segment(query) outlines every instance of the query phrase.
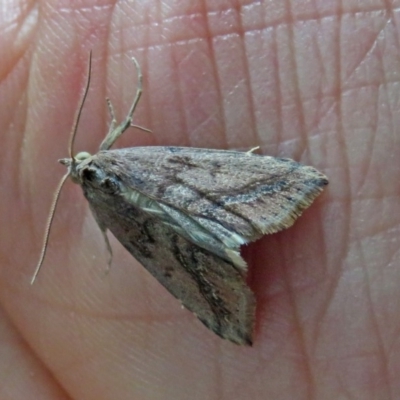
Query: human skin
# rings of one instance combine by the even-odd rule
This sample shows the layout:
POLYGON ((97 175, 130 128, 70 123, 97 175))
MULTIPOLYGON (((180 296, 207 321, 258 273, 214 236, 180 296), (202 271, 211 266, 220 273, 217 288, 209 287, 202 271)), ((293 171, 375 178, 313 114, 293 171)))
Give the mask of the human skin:
POLYGON ((397 399, 400 392, 399 318, 400 314, 400 216, 399 47, 398 12, 395 2, 280 1, 250 2, 237 1, 93 2, 3 0, 0 15, 0 128, 2 140, 0 160, 1 185, 0 230, 0 399, 339 399, 397 399), (64 188, 53 224, 45 262, 34 286, 30 282, 39 254, 54 189, 65 171, 56 159, 68 156, 69 134, 85 83, 89 49, 93 51, 92 82, 74 148, 94 153, 107 131, 109 118, 104 98, 111 97, 119 119, 124 116, 136 89, 136 74, 129 57, 136 56, 144 72, 144 95, 135 115, 135 122, 152 130, 151 134, 131 128, 114 147, 157 144, 245 150, 258 145, 263 154, 288 157, 316 167, 329 177, 330 186, 291 228, 256 242, 242 250, 250 270, 250 284, 258 299, 257 320, 253 347, 240 347, 221 339, 207 329, 168 292, 112 238, 114 257, 111 269, 107 274, 107 253, 102 237, 79 187, 69 182, 64 188))

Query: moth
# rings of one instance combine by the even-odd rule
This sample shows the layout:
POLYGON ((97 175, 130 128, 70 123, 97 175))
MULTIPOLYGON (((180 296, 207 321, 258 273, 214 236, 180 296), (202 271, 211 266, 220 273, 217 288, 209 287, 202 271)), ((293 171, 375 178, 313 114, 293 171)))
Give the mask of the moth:
POLYGON ((72 131, 69 148, 69 157, 58 161, 69 169, 56 192, 47 227, 41 256, 32 281, 36 278, 43 261, 47 246, 50 228, 61 188, 68 177, 81 186, 94 217, 104 237, 110 256, 112 252, 106 231, 111 231, 126 249, 171 293, 205 325, 221 337, 241 345, 251 345, 255 318, 255 297, 246 282, 247 265, 240 253, 240 247, 262 237, 289 227, 322 191, 329 180, 313 167, 302 165, 290 159, 265 156, 247 152, 178 147, 139 147, 110 150, 115 141, 132 125, 132 117, 142 92, 142 74, 138 62, 133 59, 138 75, 138 85, 135 97, 126 118, 118 126, 111 102, 107 99, 111 119, 110 128, 96 155, 83 152, 74 155, 73 144, 79 120, 90 83, 91 61, 90 55, 87 84, 72 131))

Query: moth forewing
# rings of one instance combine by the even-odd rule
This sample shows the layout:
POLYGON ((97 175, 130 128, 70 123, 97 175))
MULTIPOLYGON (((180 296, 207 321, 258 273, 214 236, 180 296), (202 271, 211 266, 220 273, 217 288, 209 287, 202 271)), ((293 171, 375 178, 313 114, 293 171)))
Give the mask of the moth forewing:
POLYGON ((138 89, 127 116, 117 127, 112 104, 107 100, 111 118, 110 128, 96 155, 81 152, 74 157, 72 149, 77 123, 75 123, 70 146, 70 158, 59 161, 66 166, 73 181, 81 186, 96 220, 106 240, 107 247, 112 254, 105 231, 110 230, 122 244, 158 281, 190 310, 209 328, 222 337, 238 344, 251 344, 254 326, 255 310, 254 295, 246 283, 247 264, 239 253, 241 245, 254 241, 267 233, 273 233, 290 226, 319 194, 328 182, 326 177, 314 168, 304 166, 292 160, 257 155, 250 151, 246 153, 230 151, 174 147, 143 147, 109 150, 117 139, 132 123, 132 116, 142 92, 142 77, 138 63, 134 60, 138 73, 138 89))
POLYGON ((177 147, 139 147, 128 149, 121 149, 98 153, 96 161, 98 167, 117 177, 123 184, 121 188, 123 195, 136 201, 132 193, 139 193, 141 197, 149 199, 165 212, 164 218, 169 217, 169 221, 177 231, 186 233, 190 239, 200 245, 201 240, 196 240, 196 236, 208 238, 203 246, 223 256, 218 249, 223 248, 238 250, 241 245, 255 240, 267 233, 273 233, 291 225, 300 214, 320 194, 327 182, 326 177, 314 168, 304 166, 292 160, 282 159, 239 152, 177 147))
MULTIPOLYGON (((238 344, 250 344, 253 327, 254 311, 254 298, 245 281, 245 272, 237 268, 231 263, 202 248, 175 231, 168 223, 142 209, 118 194, 120 182, 116 182, 112 174, 107 177, 112 182, 108 188, 101 189, 102 181, 89 180, 82 183, 83 190, 100 225, 107 227, 129 252, 175 296, 180 299, 184 306, 195 313, 204 324, 221 336, 238 344), (109 187, 114 187, 109 192, 109 187)), ((94 173, 89 175, 93 177, 99 176, 94 173)))
POLYGON ((303 166, 291 160, 274 158, 227 151, 170 147, 135 147, 137 148, 101 151, 76 167, 83 190, 100 225, 110 230, 129 252, 147 268, 157 279, 207 326, 219 335, 236 343, 247 344, 251 342, 254 318, 254 297, 246 283, 246 264, 239 252, 240 245, 258 239, 267 231, 277 231, 291 224, 321 191, 328 180, 314 168, 303 166), (245 161, 254 174, 236 173, 245 161), (240 180, 233 191, 231 187, 234 179, 240 180))

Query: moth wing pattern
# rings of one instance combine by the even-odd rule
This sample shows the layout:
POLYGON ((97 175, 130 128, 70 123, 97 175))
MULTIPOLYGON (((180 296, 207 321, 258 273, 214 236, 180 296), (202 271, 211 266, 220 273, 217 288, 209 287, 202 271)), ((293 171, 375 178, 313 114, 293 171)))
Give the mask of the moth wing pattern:
POLYGON ((185 307, 190 310, 210 329, 220 336, 238 344, 251 345, 254 325, 255 303, 254 295, 246 283, 246 273, 237 269, 234 265, 192 243, 177 233, 170 227, 157 218, 148 214, 115 193, 94 191, 89 182, 84 182, 82 186, 96 220, 101 227, 107 227, 128 251, 171 293, 182 302, 185 307))
POLYGON ((77 176, 96 219, 102 230, 109 229, 130 253, 162 284, 207 326, 220 336, 239 344, 251 344, 254 324, 255 304, 254 295, 246 283, 246 264, 239 254, 241 245, 257 239, 266 233, 272 233, 290 226, 301 213, 322 190, 327 183, 326 177, 315 169, 289 160, 239 152, 172 147, 137 147, 126 149, 101 151, 81 162, 77 167, 77 176))
POLYGON ((237 267, 245 269, 247 265, 240 255, 240 246, 260 238, 265 234, 274 233, 290 226, 322 191, 328 182, 327 178, 313 167, 305 166, 289 159, 277 158, 242 152, 175 147, 150 147, 142 148, 138 147, 100 152, 96 155, 96 165, 119 177, 129 195, 141 194, 155 205, 146 208, 174 222, 171 226, 175 231, 215 254, 234 263, 237 267))

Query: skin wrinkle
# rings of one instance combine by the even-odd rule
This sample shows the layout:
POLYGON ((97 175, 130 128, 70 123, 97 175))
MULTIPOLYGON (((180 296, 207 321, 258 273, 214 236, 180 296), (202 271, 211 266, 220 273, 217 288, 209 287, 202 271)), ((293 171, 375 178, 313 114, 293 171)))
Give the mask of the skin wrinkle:
MULTIPOLYGON (((338 117, 338 129, 337 134, 338 142, 342 144, 342 154, 345 159, 339 164, 348 166, 347 167, 346 171, 343 171, 342 180, 346 181, 344 186, 347 190, 346 197, 351 195, 351 188, 349 164, 349 159, 345 157, 348 153, 346 146, 346 141, 344 137, 344 129, 342 121, 344 120, 343 111, 342 113, 343 104, 342 100, 344 96, 341 96, 343 86, 342 81, 341 67, 342 63, 341 40, 342 38, 343 18, 340 18, 342 14, 343 6, 342 0, 341 0, 339 8, 339 27, 337 31, 338 33, 336 42, 337 46, 336 50, 337 54, 336 60, 337 60, 336 68, 338 75, 337 80, 339 88, 338 91, 339 94, 337 107, 338 117)), ((348 218, 343 221, 343 238, 341 242, 338 246, 338 254, 339 258, 345 260, 349 252, 349 245, 351 242, 351 225, 350 221, 352 220, 351 214, 352 208, 349 203, 348 212, 348 218)), ((334 281, 337 281, 336 277, 340 277, 341 271, 338 267, 334 281)))
MULTIPOLYGON (((372 151, 371 149, 369 157, 365 157, 366 166, 365 164, 365 173, 363 173, 361 180, 356 190, 357 191, 363 190, 364 188, 368 186, 367 182, 370 177, 369 173, 371 170, 373 161, 372 157, 373 149, 372 151)), ((371 138, 368 142, 372 141, 375 142, 375 140, 371 138)), ((370 175, 373 176, 373 175, 374 174, 370 175)), ((369 147, 371 146, 366 146, 369 147)))
POLYGON ((273 41, 272 39, 273 47, 273 53, 276 55, 275 59, 273 71, 275 71, 274 77, 274 81, 277 87, 276 94, 276 98, 277 108, 276 106, 277 114, 277 123, 278 125, 276 131, 276 137, 277 143, 282 143, 283 135, 282 136, 283 128, 283 114, 282 112, 283 104, 282 87, 279 75, 279 69, 280 62, 278 54, 278 50, 279 48, 277 40, 277 30, 275 27, 272 31, 273 41))
MULTIPOLYGON (((387 356, 385 350, 385 346, 382 339, 382 335, 379 328, 379 324, 377 321, 376 313, 374 309, 374 302, 371 297, 370 282, 369 275, 368 271, 363 263, 359 263, 362 267, 365 279, 365 289, 367 293, 366 299, 368 300, 371 320, 374 330, 375 334, 378 353, 377 356, 380 362, 378 366, 384 370, 383 377, 385 384, 385 388, 388 393, 385 393, 385 398, 389 394, 391 395, 386 398, 394 398, 392 395, 391 386, 389 382, 389 378, 390 374, 388 368, 388 361, 387 356)), ((365 259, 364 254, 359 241, 358 243, 359 253, 362 260, 364 263, 365 259)))
MULTIPOLYGON (((318 321, 322 322, 316 325, 313 331, 313 337, 310 343, 314 343, 313 350, 313 355, 315 355, 315 350, 319 343, 319 338, 324 337, 320 333, 322 329, 323 322, 329 318, 324 318, 327 316, 329 308, 333 304, 333 300, 343 271, 341 269, 340 272, 328 287, 328 291, 325 291, 326 295, 322 301, 323 301, 319 308, 320 311, 317 312, 318 317, 318 321)), ((329 252, 329 248, 323 234, 323 228, 320 222, 318 225, 319 228, 318 233, 320 238, 322 238, 322 245, 323 251, 321 252, 324 257, 325 265, 328 265, 328 259, 327 255, 329 252)), ((320 218, 322 217, 323 211, 320 209, 318 213, 320 218)), ((323 284, 322 279, 320 284, 323 284)))
MULTIPOLYGON (((227 124, 226 117, 227 113, 226 110, 227 108, 224 102, 224 99, 228 99, 231 92, 226 93, 224 97, 223 92, 221 88, 222 84, 220 83, 218 86, 218 93, 220 97, 221 101, 221 112, 222 116, 221 121, 223 125, 223 129, 225 140, 225 145, 229 147, 229 133, 227 128, 227 124)), ((216 53, 214 47, 212 52, 216 55, 212 58, 215 60, 215 66, 217 78, 217 82, 219 82, 219 77, 223 74, 219 73, 218 66, 218 53, 216 53)), ((230 35, 226 35, 227 37, 230 35)), ((214 36, 215 40, 216 36, 214 36)), ((243 54, 243 52, 240 53, 243 54)), ((242 43, 243 45, 243 40, 242 43)))
POLYGON ((217 96, 218 112, 221 117, 220 119, 221 127, 221 131, 225 132, 224 137, 224 146, 227 146, 228 142, 226 136, 227 128, 226 130, 227 123, 226 125, 223 103, 223 99, 220 80, 219 79, 217 58, 213 42, 214 37, 212 33, 210 28, 210 24, 207 11, 206 0, 202 0, 201 4, 202 6, 202 10, 206 23, 205 23, 207 42, 209 51, 211 55, 211 63, 215 85, 215 89, 217 96))
POLYGON ((214 350, 215 352, 216 357, 215 358, 216 362, 214 363, 213 378, 214 386, 213 384, 214 389, 215 397, 214 395, 215 400, 223 399, 224 397, 224 392, 225 386, 223 368, 222 361, 223 357, 220 356, 224 354, 225 353, 223 353, 221 344, 218 344, 214 350), (218 384, 221 383, 223 384, 218 384))
POLYGON ((210 121, 214 119, 217 115, 218 117, 217 113, 213 113, 213 114, 208 115, 201 123, 197 125, 197 127, 191 130, 193 137, 195 137, 197 136, 197 132, 210 121))
MULTIPOLYGON (((306 399, 312 399, 317 398, 316 391, 312 388, 316 387, 315 382, 315 372, 312 366, 311 360, 312 356, 311 353, 311 349, 308 349, 307 342, 304 333, 301 328, 301 318, 298 317, 296 306, 295 296, 293 296, 292 291, 288 289, 289 297, 291 301, 291 307, 292 305, 294 319, 298 334, 300 347, 298 348, 302 350, 304 365, 305 375, 308 382, 307 391, 308 389, 306 399)), ((318 330, 319 324, 317 324, 315 333, 318 330)), ((286 287, 290 288, 293 286, 289 285, 286 287)), ((286 269, 283 270, 286 272, 286 269)))
MULTIPOLYGON (((316 38, 313 38, 312 41, 317 54, 317 59, 316 61, 319 65, 319 67, 322 71, 322 76, 318 88, 318 92, 316 97, 318 101, 317 104, 320 106, 322 104, 324 97, 328 95, 323 91, 323 85, 320 83, 324 81, 328 74, 325 67, 324 58, 322 54, 321 49, 319 42, 316 38)), ((316 124, 309 130, 314 131, 319 133, 316 134, 320 134, 318 127, 319 123, 331 112, 336 103, 332 97, 331 103, 329 107, 328 106, 325 112, 323 109, 321 114, 321 107, 319 107, 318 116, 316 118, 316 124)), ((317 19, 317 24, 319 24, 319 28, 323 27, 322 26, 322 21, 319 19, 317 19)), ((306 101, 306 97, 303 96, 303 101, 306 101)))
MULTIPOLYGON (((108 16, 107 32, 105 34, 106 39, 106 43, 112 43, 111 36, 111 30, 112 22, 115 10, 116 3, 112 3, 110 9, 108 16)), ((106 83, 102 86, 103 90, 104 90, 102 94, 105 99, 106 97, 104 92, 109 92, 110 84, 109 86, 110 78, 110 69, 109 67, 110 63, 106 63, 103 67, 102 71, 104 74, 106 83)), ((103 113, 102 116, 103 122, 102 120, 102 125, 105 129, 103 130, 107 132, 109 127, 112 122, 111 117, 109 113, 103 113)), ((111 59, 110 55, 111 55, 110 51, 109 46, 104 46, 103 51, 103 57, 107 60, 111 59)))
POLYGON ((144 322, 150 319, 150 320, 159 322, 162 321, 169 321, 173 318, 179 320, 182 318, 187 317, 187 314, 183 315, 177 314, 173 312, 160 314, 158 313, 153 313, 152 309, 147 309, 143 312, 137 313, 128 312, 123 314, 121 313, 116 314, 114 310, 104 309, 95 312, 90 310, 88 307, 78 307, 73 301, 69 304, 65 304, 65 302, 49 302, 40 298, 34 300, 38 304, 50 309, 56 309, 66 314, 70 314, 72 313, 83 317, 87 317, 93 319, 99 319, 111 321, 117 320, 118 321, 131 321, 134 316, 134 322, 144 322))
MULTIPOLYGON (((156 2, 156 16, 157 14, 156 20, 158 25, 161 26, 162 26, 162 24, 165 19, 162 18, 163 13, 162 10, 163 7, 166 7, 166 2, 163 2, 159 1, 161 2, 156 2)), ((146 42, 149 43, 149 41, 146 42)), ((148 18, 148 13, 147 16, 148 18)), ((149 23, 148 25, 150 25, 149 23)))
MULTIPOLYGON (((17 179, 16 181, 19 182, 19 193, 22 194, 29 193, 31 198, 34 198, 33 194, 34 192, 34 182, 30 179, 25 179, 30 171, 27 171, 24 167, 25 163, 21 161, 28 159, 25 155, 27 151, 26 149, 27 135, 19 135, 20 143, 17 147, 20 150, 17 152, 17 156, 15 160, 16 166, 16 170, 14 174, 17 179), (21 185, 22 182, 29 184, 28 191, 25 190, 24 185, 21 185)), ((19 107, 12 108, 13 109, 8 127, 15 126, 14 122, 16 115, 19 111, 19 107)), ((25 107, 25 118, 22 118, 23 121, 22 132, 25 132, 26 128, 26 117, 28 113, 27 107, 25 107)), ((17 102, 18 105, 24 102, 22 98, 26 96, 22 93, 17 102)), ((33 228, 33 217, 34 215, 32 211, 32 218, 29 219, 31 223, 33 228)), ((24 103, 28 105, 28 100, 24 103)), ((33 204, 30 201, 29 204, 33 204)))
MULTIPOLYGON (((20 59, 24 56, 28 46, 29 46, 29 41, 25 40, 31 32, 35 30, 38 24, 38 13, 37 6, 28 4, 25 1, 24 6, 27 8, 20 8, 20 10, 24 10, 25 12, 18 15, 16 13, 16 17, 13 21, 9 21, 9 25, 14 24, 18 26, 18 30, 16 30, 13 36, 14 46, 17 46, 19 49, 19 56, 15 60, 15 64, 19 63, 20 59), (26 31, 27 25, 29 26, 29 32, 26 31), (21 47, 21 40, 24 45, 21 47), (23 29, 25 31, 22 37, 23 29), (21 20, 20 24, 17 20, 21 20), (34 20, 31 18, 34 16, 34 20), (35 23, 33 26, 34 21, 35 23)), ((13 71, 13 68, 10 68, 9 71, 13 71)), ((2 36, 5 32, 1 32, 2 36)))
MULTIPOLYGON (((288 19, 287 14, 282 18, 272 22, 266 22, 268 18, 264 18, 264 22, 268 25, 261 27, 257 24, 253 27, 246 27, 246 34, 257 32, 269 28, 277 28, 287 25, 288 19)), ((299 17, 295 16, 296 23, 299 24, 306 22, 322 22, 327 19, 337 18, 337 13, 321 14, 315 11, 312 16, 303 15, 299 17)), ((168 23, 173 24, 175 20, 178 20, 183 17, 188 20, 202 18, 205 14, 214 16, 216 11, 204 12, 206 13, 196 12, 189 14, 182 14, 160 20, 159 23, 168 23)), ((376 14, 382 13, 382 7, 378 7, 367 11, 363 10, 357 10, 347 11, 340 14, 343 17, 347 17, 351 16, 356 17, 361 17, 365 15, 376 14)), ((188 36, 186 31, 184 37, 173 40, 168 40, 168 44, 174 44, 178 42, 189 41, 200 39, 204 39, 209 36, 207 30, 204 36, 195 35, 191 36, 188 36)), ((235 34, 241 34, 239 30, 235 29, 229 30, 224 29, 219 33, 211 36, 217 38, 228 36, 235 34)), ((228 7, 217 11, 220 13, 226 13, 230 11, 239 11, 239 9, 234 7, 228 7)), ((138 28, 150 26, 148 23, 139 23, 135 26, 138 28)), ((157 46, 163 43, 160 42, 151 42, 149 46, 157 46)), ((242 9, 247 5, 241 4, 240 8, 242 9)), ((155 25, 158 23, 155 22, 150 25, 155 25)))
MULTIPOLYGON (((145 127, 147 128, 151 128, 152 123, 154 114, 151 106, 152 100, 152 91, 149 90, 146 95, 142 96, 141 99, 144 105, 143 107, 147 110, 148 110, 147 122, 145 127)), ((143 64, 147 71, 148 69, 149 71, 149 49, 146 49, 140 53, 144 54, 143 55, 143 64)), ((144 85, 147 85, 147 81, 144 77, 144 85)), ((149 137, 151 137, 151 133, 149 133, 149 137)))
MULTIPOLYGON (((282 273, 284 278, 285 286, 284 288, 287 295, 291 310, 292 310, 292 319, 294 328, 293 330, 297 332, 297 341, 299 353, 303 362, 302 365, 302 373, 303 373, 305 382, 307 382, 306 391, 306 398, 311 400, 314 398, 312 386, 313 388, 315 386, 315 382, 313 372, 311 365, 310 355, 308 353, 306 343, 305 334, 302 328, 301 318, 297 310, 295 296, 292 289, 292 285, 290 283, 289 275, 286 268, 282 268, 282 273)), ((285 267, 287 264, 285 261, 284 263, 285 267)))
MULTIPOLYGON (((34 179, 31 179, 31 170, 23 167, 28 167, 27 163, 22 161, 29 158, 24 154, 28 154, 30 149, 27 145, 29 141, 29 135, 23 135, 21 138, 20 144, 16 147, 21 150, 18 153, 20 157, 17 157, 20 161, 16 163, 16 170, 15 174, 18 178, 19 186, 19 194, 24 195, 29 194, 29 201, 27 203, 31 211, 28 216, 27 221, 32 232, 36 232, 36 221, 35 214, 33 210, 34 201, 31 201, 35 198, 36 188, 36 183, 34 179), (21 183, 26 187, 21 187, 21 183)), ((26 97, 25 117, 26 118, 22 118, 24 124, 22 132, 27 132, 27 128, 29 119, 29 113, 28 106, 31 102, 29 101, 32 85, 32 80, 30 79, 31 69, 29 69, 25 85, 29 88, 26 92, 22 92, 22 96, 26 97)), ((22 59, 23 53, 18 58, 18 63, 22 59)), ((19 105, 21 98, 18 102, 19 105)))
POLYGON ((367 57, 377 44, 377 40, 380 36, 383 30, 387 25, 388 20, 386 20, 386 23, 384 23, 382 28, 376 33, 375 37, 371 39, 371 41, 370 46, 366 48, 364 53, 360 54, 360 58, 358 62, 355 62, 353 68, 346 73, 346 79, 343 83, 343 86, 346 86, 346 83, 350 81, 353 76, 357 71, 357 68, 362 65, 363 62, 367 60, 367 57))
MULTIPOLYGON (((393 122, 395 119, 394 117, 392 108, 390 106, 386 109, 388 110, 389 118, 388 120, 390 124, 390 132, 394 132, 393 122)), ((390 98, 390 94, 388 91, 389 84, 394 82, 391 82, 386 75, 383 63, 382 61, 383 70, 385 74, 385 80, 384 78, 386 93, 386 98, 388 99, 390 98)), ((399 49, 400 47, 398 37, 399 36, 395 35, 397 48, 399 49)), ((393 17, 392 22, 395 26, 395 20, 393 17)))
MULTIPOLYGON (((375 124, 372 126, 371 133, 368 132, 368 145, 366 146, 368 153, 365 158, 366 162, 365 168, 365 172, 362 176, 362 179, 358 187, 358 190, 362 189, 368 186, 367 181, 368 177, 373 176, 373 174, 370 175, 371 170, 373 169, 374 155, 375 144, 377 139, 377 132, 378 122, 375 118, 375 124)), ((379 110, 380 98, 379 93, 375 103, 377 112, 376 115, 379 115, 379 110)))
MULTIPOLYGON (((188 132, 188 128, 186 118, 182 91, 182 84, 180 76, 177 81, 177 86, 178 90, 176 91, 177 95, 177 99, 175 102, 180 111, 179 114, 179 118, 180 126, 183 127, 184 132, 188 132)), ((172 65, 175 66, 174 71, 175 76, 179 74, 180 69, 180 65, 184 60, 188 58, 191 53, 189 51, 189 55, 186 55, 184 59, 183 59, 178 62, 176 56, 175 51, 175 45, 179 45, 179 40, 172 41, 168 40, 167 48, 171 49, 171 51, 168 55, 172 65)), ((164 19, 159 22, 161 27, 162 31, 165 32, 165 21, 164 19)), ((181 145, 189 145, 190 141, 190 137, 185 139, 189 142, 181 145)), ((166 38, 163 34, 163 39, 167 39, 166 38)), ((160 9, 160 14, 162 12, 160 9)))
MULTIPOLYGON (((355 89, 367 89, 373 87, 377 87, 377 85, 373 83, 369 84, 363 84, 352 87, 343 88, 341 92, 342 96, 343 97, 354 92, 355 89)), ((321 121, 323 120, 325 116, 327 116, 338 103, 334 100, 332 100, 331 105, 325 110, 323 112, 319 118, 320 122, 321 121)), ((384 83, 380 83, 378 87, 379 87, 390 84, 397 83, 396 79, 392 81, 385 80, 385 82, 384 83)), ((335 95, 335 93, 325 93, 324 96, 331 96, 335 95)), ((320 131, 320 132, 314 134, 314 136, 316 135, 320 135, 321 133, 325 133, 324 131, 320 131)), ((306 96, 303 100, 309 100, 306 96)), ((315 99, 315 96, 309 98, 315 99)), ((392 112, 390 116, 393 116, 392 112)), ((322 96, 321 99, 323 98, 322 96)))
MULTIPOLYGON (((240 31, 234 30, 220 34, 213 34, 208 31, 203 37, 198 35, 188 38, 186 37, 183 39, 168 40, 168 46, 172 46, 176 44, 185 43, 187 44, 192 43, 198 40, 210 38, 222 38, 231 36, 233 34, 241 34, 240 31)), ((282 26, 287 26, 287 19, 281 20, 275 23, 267 23, 263 28, 258 27, 253 29, 246 29, 246 33, 247 35, 252 33, 270 29, 277 29, 282 26)), ((335 14, 328 14, 321 17, 318 15, 314 17, 306 18, 308 17, 296 18, 296 23, 298 24, 304 22, 323 22, 324 19, 331 19, 338 16, 335 14)), ((355 16, 359 14, 365 14, 375 12, 382 12, 381 7, 367 12, 359 12, 357 11, 345 12, 341 14, 342 17, 349 16, 355 16)), ((163 45, 165 45, 165 41, 153 41, 143 48, 144 49, 158 48, 163 45)), ((135 25, 138 29, 141 27, 147 27, 149 24, 144 23, 135 25)), ((199 13, 193 13, 193 17, 204 15, 199 13)), ((160 22, 165 24, 166 18, 160 22)), ((136 49, 142 49, 139 45, 136 49)), ((225 11, 231 10, 230 8, 225 11)))
MULTIPOLYGON (((398 32, 397 19, 396 19, 393 11, 389 11, 390 13, 390 18, 392 23, 394 27, 395 32, 398 32)), ((394 35, 394 39, 398 50, 399 48, 400 50, 400 42, 399 37, 398 35, 394 35)), ((390 0, 385 0, 385 4, 390 10, 390 0)))
POLYGON ((388 260, 386 264, 388 267, 392 265, 393 265, 396 260, 396 255, 398 259, 398 257, 400 253, 400 249, 395 249, 397 250, 393 250, 393 252, 388 256, 388 260))
MULTIPOLYGON (((182 80, 178 78, 178 85, 177 85, 179 90, 177 91, 178 95, 178 99, 179 109, 182 110, 180 114, 181 116, 180 121, 181 119, 181 124, 183 128, 184 132, 189 132, 188 127, 187 116, 185 112, 186 107, 185 109, 184 105, 185 103, 183 100, 184 96, 183 94, 185 91, 182 86, 182 80)), ((179 72, 180 68, 179 64, 182 64, 194 54, 191 50, 178 64, 174 51, 172 51, 172 56, 173 64, 176 65, 176 70, 179 72)), ((189 136, 188 141, 185 145, 190 146, 191 146, 191 136, 190 138, 189 136)))
MULTIPOLYGON (((19 189, 20 197, 27 192, 24 188, 24 186, 21 187, 21 182, 26 182, 25 176, 28 175, 24 166, 29 167, 24 161, 27 157, 25 155, 27 151, 26 144, 27 138, 25 135, 21 137, 17 135, 17 140, 19 140, 19 144, 17 145, 18 155, 15 160, 16 170, 14 174, 17 178, 16 182, 19 182, 19 189)), ((21 93, 16 102, 15 101, 16 107, 9 107, 11 113, 8 124, 8 127, 15 126, 14 121, 20 105, 25 104, 26 105, 24 114, 25 118, 23 117, 19 120, 23 121, 22 131, 26 131, 27 116, 28 114, 27 104, 29 104, 29 99, 25 93, 21 93)), ((23 59, 25 53, 28 49, 28 42, 27 45, 18 52, 18 56, 12 58, 12 64, 5 75, 1 79, 2 82, 6 82, 9 77, 10 77, 11 73, 17 69, 19 64, 24 62, 23 59)), ((14 36, 14 40, 19 34, 23 28, 25 19, 30 17, 31 13, 30 7, 23 16, 20 14, 15 17, 14 21, 9 23, 15 23, 19 28, 17 32, 14 36)), ((33 199, 33 188, 32 186, 33 180, 28 181, 29 188, 28 192, 33 199)), ((34 226, 33 219, 33 213, 31 213, 30 224, 31 230, 34 226)), ((25 84, 29 84, 29 74, 25 79, 27 83, 25 84)), ((33 204, 30 201, 29 204, 33 204)))
MULTIPOLYGON (((311 365, 310 354, 308 354, 305 336, 301 328, 301 319, 298 315, 294 296, 291 290, 290 291, 291 286, 287 284, 287 293, 292 306, 294 319, 298 333, 299 345, 300 343, 299 349, 301 349, 304 357, 304 372, 308 383, 307 388, 307 398, 311 399, 315 398, 316 393, 313 389, 315 386, 315 382, 313 370, 311 365)), ((291 5, 290 0, 286 0, 285 4, 288 9, 290 18, 289 27, 290 42, 293 47, 292 52, 293 56, 291 60, 294 66, 293 71, 296 83, 295 99, 300 106, 299 118, 300 116, 300 127, 299 131, 303 139, 301 143, 308 143, 306 136, 306 130, 304 113, 304 109, 302 106, 299 84, 298 69, 296 59, 296 48, 294 40, 294 22, 292 18, 291 5)), ((304 154, 304 148, 299 152, 304 154)), ((285 268, 283 272, 287 272, 285 268)))
POLYGON ((299 104, 299 111, 298 115, 299 121, 299 127, 298 131, 299 133, 301 146, 298 147, 298 154, 304 154, 308 148, 307 131, 305 120, 304 110, 301 93, 299 78, 299 70, 297 60, 297 48, 295 44, 295 23, 293 19, 293 13, 291 7, 291 0, 285 0, 289 13, 289 17, 290 15, 288 26, 289 46, 291 49, 291 53, 290 62, 293 66, 292 70, 294 78, 294 95, 295 103, 299 104))
MULTIPOLYGON (((244 56, 244 81, 249 83, 247 86, 248 90, 246 91, 249 104, 249 110, 251 122, 250 124, 249 131, 253 134, 249 141, 252 143, 257 143, 259 138, 257 131, 256 115, 254 103, 254 96, 252 92, 251 77, 249 66, 248 58, 244 56)), ((242 14, 238 9, 240 36, 242 40, 243 50, 243 54, 249 54, 246 50, 246 41, 245 39, 246 33, 243 27, 242 14)))
MULTIPOLYGON (((254 94, 249 64, 248 60, 245 57, 245 73, 247 82, 249 83, 248 88, 248 97, 250 106, 249 107, 250 112, 252 129, 253 137, 253 143, 260 143, 261 141, 260 135, 258 133, 258 127, 256 113, 255 102, 254 100, 256 96, 254 94)), ((247 32, 245 32, 243 28, 243 24, 241 22, 240 26, 243 33, 243 38, 245 54, 247 54, 246 40, 245 40, 247 32)), ((239 20, 242 21, 242 19, 239 20)))

